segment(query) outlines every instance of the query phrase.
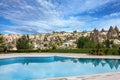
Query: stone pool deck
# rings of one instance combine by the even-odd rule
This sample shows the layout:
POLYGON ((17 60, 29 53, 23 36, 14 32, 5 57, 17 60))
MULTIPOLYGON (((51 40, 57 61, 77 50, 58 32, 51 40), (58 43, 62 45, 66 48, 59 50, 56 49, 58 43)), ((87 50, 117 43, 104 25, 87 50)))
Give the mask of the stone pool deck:
MULTIPOLYGON (((13 53, 15 54, 11 53, 13 54, 9 53, 11 54, 0 54, 0 59, 6 58, 17 57, 39 57, 54 56, 61 56, 68 57, 83 58, 101 58, 116 59, 120 59, 120 56, 96 56, 84 54, 80 54, 70 53, 71 54, 67 53, 13 53)), ((55 78, 43 79, 34 79, 37 80, 120 80, 120 72, 112 72, 110 73, 97 74, 91 75, 78 76, 64 77, 55 78)))

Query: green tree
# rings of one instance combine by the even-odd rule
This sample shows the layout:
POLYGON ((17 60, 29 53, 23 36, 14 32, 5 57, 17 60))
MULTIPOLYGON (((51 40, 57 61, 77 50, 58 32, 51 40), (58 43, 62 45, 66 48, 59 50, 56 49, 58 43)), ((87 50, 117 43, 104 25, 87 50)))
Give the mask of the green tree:
POLYGON ((4 40, 2 35, 0 33, 0 48, 4 48, 4 40))
POLYGON ((77 42, 77 47, 79 48, 83 48, 85 44, 86 41, 88 41, 88 39, 84 37, 80 37, 77 42))
POLYGON ((92 41, 89 39, 85 37, 80 37, 77 42, 77 47, 80 48, 94 48, 96 45, 97 44, 93 41, 92 41))
POLYGON ((108 39, 103 42, 106 47, 106 48, 110 48, 110 45, 114 44, 113 43, 113 41, 111 41, 108 39))
POLYGON ((32 47, 30 44, 29 36, 27 35, 28 36, 24 35, 22 37, 17 40, 16 45, 16 46, 18 50, 21 49, 31 49, 32 47))
POLYGON ((94 41, 90 40, 89 41, 85 43, 84 48, 95 48, 96 47, 96 43, 94 41))
POLYGON ((52 46, 52 48, 53 50, 57 48, 57 45, 54 43, 52 46))

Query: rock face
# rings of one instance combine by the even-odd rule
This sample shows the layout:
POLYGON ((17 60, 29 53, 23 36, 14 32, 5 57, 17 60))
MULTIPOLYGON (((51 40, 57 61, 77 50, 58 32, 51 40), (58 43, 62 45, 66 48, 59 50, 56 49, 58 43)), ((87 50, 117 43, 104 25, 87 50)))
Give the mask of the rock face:
POLYGON ((102 27, 101 33, 102 32, 106 32, 102 27))
POLYGON ((114 30, 116 31, 119 36, 119 30, 117 26, 115 26, 114 30))
POLYGON ((94 29, 93 32, 90 33, 90 40, 92 40, 96 42, 99 42, 100 32, 96 29, 94 29))
POLYGON ((17 39, 18 39, 23 35, 17 34, 7 34, 3 35, 3 36, 5 43, 6 44, 11 47, 12 50, 16 50, 16 43, 17 39))
POLYGON ((94 29, 90 34, 90 38, 89 36, 90 40, 92 40, 98 43, 99 41, 100 43, 107 39, 107 35, 106 37, 107 33, 108 32, 102 29, 102 31, 101 32, 96 29, 94 29))
POLYGON ((120 44, 120 40, 116 39, 114 39, 113 42, 115 45, 119 45, 120 44))
MULTIPOLYGON (((116 39, 120 40, 119 36, 120 38, 119 33, 120 33, 118 27, 116 25, 114 29, 111 25, 108 31, 107 31, 103 29, 100 31, 99 31, 96 29, 93 30, 90 34, 90 39, 96 42, 102 42, 106 40, 107 39, 116 39)), ((117 42, 118 42, 118 41, 117 40, 117 42)))
MULTIPOLYGON (((91 40, 96 41, 94 42, 99 42, 101 43, 107 39, 111 39, 113 40, 115 44, 120 44, 120 42, 119 33, 120 33, 118 28, 116 25, 114 29, 111 25, 108 31, 107 31, 103 29, 100 31, 96 29, 92 30, 94 31, 88 32, 76 32, 78 31, 70 32, 56 32, 45 34, 39 34, 29 35, 29 38, 35 49, 41 48, 42 49, 46 48, 50 48, 54 45, 56 45, 57 48, 75 48, 77 46, 76 43, 78 39, 78 38, 82 36, 87 37, 91 40)), ((16 41, 23 35, 17 34, 4 34, 3 36, 5 43, 11 46, 12 46, 13 49, 16 49, 16 41)))
POLYGON ((108 34, 107 35, 108 39, 110 39, 113 38, 111 39, 118 38, 119 31, 117 27, 115 27, 115 30, 111 25, 109 31, 108 29, 108 34))

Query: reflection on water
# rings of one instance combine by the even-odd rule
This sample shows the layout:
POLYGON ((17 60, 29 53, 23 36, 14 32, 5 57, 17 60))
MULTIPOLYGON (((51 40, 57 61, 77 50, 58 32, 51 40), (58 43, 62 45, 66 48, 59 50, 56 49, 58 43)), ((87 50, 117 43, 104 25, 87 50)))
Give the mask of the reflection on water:
POLYGON ((120 61, 120 60, 116 59, 98 59, 80 58, 76 58, 62 57, 54 56, 52 57, 30 57, 14 58, 4 59, 0 59, 0 80, 31 80, 41 78, 51 78, 56 77, 73 76, 81 75, 96 74, 110 72, 115 72, 120 71, 120 65, 119 67, 120 61))
POLYGON ((17 63, 22 63, 24 66, 24 64, 35 63, 46 63, 53 62, 54 61, 54 57, 18 57, 14 58, 2 59, 0 59, 0 66, 5 65, 17 63))
POLYGON ((29 65, 29 63, 45 63, 56 62, 60 61, 58 62, 63 62, 72 61, 74 63, 89 64, 90 62, 93 66, 94 64, 94 67, 96 67, 100 65, 100 63, 103 67, 108 64, 111 69, 116 68, 117 70, 120 64, 120 60, 118 59, 100 59, 86 58, 80 58, 76 59, 78 58, 74 58, 62 57, 55 56, 53 57, 41 57, 43 58, 39 57, 30 57, 32 58, 28 57, 16 58, 2 59, 0 59, 0 66, 5 65, 17 63, 20 63, 24 65, 29 65))
POLYGON ((118 59, 92 59, 84 58, 86 59, 81 58, 79 59, 72 59, 73 62, 76 63, 78 62, 84 64, 92 63, 94 66, 95 67, 99 66, 100 63, 103 67, 107 64, 108 64, 111 69, 116 68, 117 69, 118 68, 120 64, 120 60, 118 59))

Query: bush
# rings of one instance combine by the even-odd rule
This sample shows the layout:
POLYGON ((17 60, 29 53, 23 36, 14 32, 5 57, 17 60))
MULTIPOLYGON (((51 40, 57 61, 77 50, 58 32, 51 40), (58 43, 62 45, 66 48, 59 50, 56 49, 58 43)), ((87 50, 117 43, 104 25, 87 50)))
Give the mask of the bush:
POLYGON ((120 56, 120 48, 119 46, 118 53, 120 56))
POLYGON ((102 50, 98 50, 97 53, 97 55, 105 55, 103 51, 102 50))
POLYGON ((19 50, 8 50, 9 53, 29 53, 36 52, 40 52, 37 50, 31 50, 25 49, 21 49, 19 50))
POLYGON ((93 49, 89 52, 91 53, 89 54, 96 55, 96 50, 94 49, 93 49))
POLYGON ((4 51, 3 48, 0 48, 0 53, 2 53, 4 51))
POLYGON ((5 46, 3 37, 0 33, 0 47, 1 49, 5 47, 3 46, 5 46))
POLYGON ((92 49, 90 52, 90 54, 95 55, 105 55, 103 51, 100 49, 92 49))
POLYGON ((22 37, 17 40, 16 45, 16 46, 18 50, 23 49, 31 49, 32 48, 32 44, 31 46, 30 43, 29 36, 23 35, 22 37))
POLYGON ((49 49, 44 49, 40 50, 40 52, 47 52, 51 50, 49 49))
POLYGON ((89 53, 90 49, 54 49, 56 50, 51 50, 47 52, 54 53, 89 53))
POLYGON ((109 49, 105 49, 104 53, 106 54, 104 55, 107 55, 109 51, 109 49))
POLYGON ((77 42, 77 47, 80 48, 94 48, 96 45, 97 44, 93 41, 85 37, 80 37, 77 42))

